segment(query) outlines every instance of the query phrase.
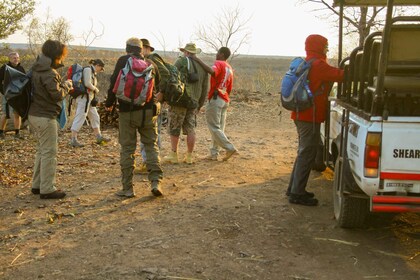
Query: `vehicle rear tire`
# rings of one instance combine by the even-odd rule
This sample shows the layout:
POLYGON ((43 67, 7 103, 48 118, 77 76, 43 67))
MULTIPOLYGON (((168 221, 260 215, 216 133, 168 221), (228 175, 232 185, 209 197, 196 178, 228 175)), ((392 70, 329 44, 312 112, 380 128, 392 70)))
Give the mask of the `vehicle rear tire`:
POLYGON ((348 164, 342 164, 337 157, 335 167, 333 189, 334 215, 338 225, 343 228, 355 228, 362 227, 369 213, 369 201, 366 197, 366 199, 358 197, 352 197, 348 186, 353 179, 350 171, 348 164), (339 173, 341 169, 343 169, 343 178, 340 185, 339 181, 339 173))

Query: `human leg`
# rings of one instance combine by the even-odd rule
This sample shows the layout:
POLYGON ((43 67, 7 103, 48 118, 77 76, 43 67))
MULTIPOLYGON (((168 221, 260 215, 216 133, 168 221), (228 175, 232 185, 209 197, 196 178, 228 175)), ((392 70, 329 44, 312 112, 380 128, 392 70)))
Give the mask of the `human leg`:
POLYGON ((153 110, 146 110, 144 116, 143 126, 139 127, 138 131, 140 134, 140 142, 144 145, 144 149, 146 154, 146 164, 148 172, 148 178, 151 183, 152 189, 153 195, 157 196, 162 194, 159 189, 159 183, 162 179, 163 175, 163 172, 160 164, 159 149, 157 141, 158 134, 157 129, 157 116, 153 116, 153 110), (154 186, 155 190, 153 190, 154 186))
POLYGON ((21 122, 21 118, 18 113, 14 111, 13 113, 14 117, 14 121, 15 135, 14 137, 17 139, 23 139, 23 136, 20 135, 21 122))
POLYGON ((181 131, 182 125, 184 121, 186 113, 187 110, 184 108, 175 106, 171 106, 169 109, 169 125, 168 127, 170 136, 171 148, 171 153, 167 156, 163 157, 165 162, 174 163, 178 163, 178 150, 179 138, 181 131))
POLYGON ((317 200, 307 195, 306 189, 306 185, 308 181, 312 165, 315 159, 319 136, 319 124, 315 124, 311 122, 295 121, 299 139, 298 152, 294 165, 289 185, 290 193, 289 202, 294 203, 308 205, 312 206, 318 204, 317 200))
POLYGON ((137 141, 137 137, 136 126, 139 126, 138 122, 138 118, 140 118, 140 114, 139 111, 135 111, 131 112, 119 112, 119 132, 120 154, 120 163, 122 178, 122 191, 117 192, 117 195, 121 196, 132 197, 134 196, 133 183, 134 159, 137 141))
POLYGON ((84 145, 79 142, 77 138, 78 134, 79 131, 85 122, 86 120, 87 115, 86 108, 86 103, 88 102, 88 98, 86 95, 82 95, 76 98, 76 110, 75 115, 71 128, 72 135, 70 144, 74 147, 83 147, 84 145))
POLYGON ((100 117, 98 113, 97 108, 92 106, 89 106, 88 113, 87 117, 88 117, 90 123, 96 137, 96 142, 97 144, 101 144, 109 142, 111 140, 108 138, 103 136, 101 131, 100 128, 100 117))
MULTIPOLYGON (((226 122, 226 115, 228 104, 223 99, 219 98, 215 100, 211 99, 208 103, 206 109, 206 119, 209 130, 213 140, 215 144, 213 144, 212 149, 216 145, 221 147, 228 151, 236 151, 235 147, 230 141, 227 137, 222 129, 224 129, 226 122)), ((216 154, 216 148, 210 151, 216 154)))
POLYGON ((65 196, 64 192, 57 191, 56 186, 57 149, 58 147, 58 132, 57 121, 54 119, 43 118, 41 117, 29 116, 30 124, 38 139, 38 146, 35 161, 33 178, 32 189, 40 189, 41 198, 61 198, 65 196))

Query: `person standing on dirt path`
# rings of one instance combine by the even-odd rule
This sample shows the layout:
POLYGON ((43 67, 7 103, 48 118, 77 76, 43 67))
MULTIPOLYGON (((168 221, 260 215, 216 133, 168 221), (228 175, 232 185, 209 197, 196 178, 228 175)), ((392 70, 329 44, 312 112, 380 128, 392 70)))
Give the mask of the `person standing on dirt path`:
POLYGON ((99 92, 97 85, 97 73, 104 71, 105 63, 100 59, 92 59, 89 63, 90 65, 83 68, 83 83, 85 86, 87 92, 81 95, 76 98, 76 113, 71 128, 71 136, 70 145, 73 147, 83 147, 85 144, 80 143, 77 137, 79 132, 88 117, 88 119, 96 137, 96 143, 101 144, 109 142, 109 138, 103 136, 100 129, 100 117, 96 108, 97 102, 96 96, 99 92))
POLYGON ((312 92, 316 93, 314 100, 314 106, 304 111, 298 113, 292 111, 291 118, 293 119, 297 129, 299 143, 298 144, 298 149, 286 195, 289 196, 289 203, 298 204, 309 206, 316 206, 319 201, 314 197, 314 193, 306 191, 306 188, 311 169, 315 160, 320 137, 320 124, 325 121, 327 112, 328 96, 334 82, 339 82, 343 80, 344 76, 344 70, 331 66, 327 63, 328 41, 324 36, 313 34, 307 37, 305 43, 306 61, 313 60, 310 72, 308 76, 309 80, 309 86, 312 92))
POLYGON ((201 49, 196 47, 196 43, 188 43, 184 48, 180 48, 180 51, 184 54, 178 58, 174 64, 178 69, 182 76, 185 77, 186 85, 185 94, 190 96, 192 103, 187 105, 169 105, 169 130, 171 146, 171 150, 170 154, 164 157, 164 161, 170 163, 178 163, 178 147, 180 135, 182 129, 183 134, 187 136, 187 153, 184 160, 187 164, 193 164, 194 160, 193 153, 196 140, 196 116, 204 104, 208 86, 208 75, 203 69, 203 68, 195 64, 190 57, 197 54, 201 53, 201 49), (190 77, 194 75, 194 80, 190 77))
MULTIPOLYGON (((0 69, 0 91, 2 95, 2 114, 0 118, 0 139, 5 139, 5 133, 7 121, 13 113, 14 119, 15 139, 23 139, 23 137, 20 133, 21 124, 22 120, 18 113, 14 111, 12 107, 8 105, 5 97, 3 91, 3 80, 4 80, 6 64, 4 64, 0 69)), ((10 52, 8 56, 9 57, 9 61, 7 65, 25 74, 24 68, 20 65, 20 55, 16 52, 10 52)))
POLYGON ((57 69, 63 66, 63 61, 68 52, 67 46, 59 41, 55 40, 46 40, 42 46, 42 53, 37 59, 32 68, 33 100, 29 110, 28 122, 37 139, 37 144, 32 182, 32 194, 40 194, 40 199, 60 199, 66 197, 66 192, 56 189, 56 175, 57 161, 58 139, 58 123, 57 119, 61 112, 66 108, 62 108, 63 100, 73 87, 72 80, 67 80, 61 83, 61 77, 57 69))
MULTIPOLYGON (((159 150, 157 142, 157 117, 160 112, 160 104, 153 98, 142 106, 118 99, 119 109, 119 138, 120 148, 120 162, 122 177, 122 190, 118 191, 116 195, 129 198, 135 196, 133 185, 133 173, 135 166, 135 153, 137 145, 137 131, 140 135, 140 140, 144 145, 147 158, 146 163, 147 169, 149 173, 148 178, 151 183, 151 190, 154 196, 161 196, 160 183, 163 177, 163 172, 160 163, 159 150)), ((130 57, 135 57, 136 59, 145 60, 144 56, 141 53, 143 46, 142 42, 139 38, 133 37, 126 40, 126 55, 120 57, 115 66, 113 73, 110 78, 110 85, 105 106, 108 111, 111 111, 116 101, 116 95, 113 91, 116 82, 121 69, 123 69, 130 57)), ((152 78, 158 83, 160 73, 153 68, 152 78)))
POLYGON ((226 150, 226 153, 223 159, 224 162, 233 156, 238 154, 238 151, 225 134, 226 116, 230 101, 230 96, 233 85, 233 70, 231 66, 227 61, 231 54, 230 49, 226 47, 221 47, 216 54, 216 60, 211 68, 195 55, 191 57, 200 64, 206 72, 211 75, 210 85, 210 89, 207 96, 208 100, 206 107, 206 119, 209 130, 212 137, 212 145, 210 149, 210 154, 209 159, 217 161, 220 147, 226 150))
MULTIPOLYGON (((154 59, 156 57, 153 55, 154 47, 152 47, 148 39, 143 38, 141 39, 143 46, 142 53, 146 59, 151 61, 159 72, 161 73, 159 66, 154 59)), ((147 158, 146 152, 144 144, 140 142, 140 154, 143 161, 135 168, 135 172, 141 173, 147 173, 147 168, 146 164, 147 158)), ((162 74, 160 74, 161 78, 158 84, 156 84, 157 89, 155 92, 155 97, 157 103, 158 101, 162 107, 163 95, 163 87, 161 86, 162 82, 162 74)), ((159 151, 161 150, 161 136, 162 116, 163 115, 159 114, 157 119, 158 139, 157 138, 158 143, 159 151)))

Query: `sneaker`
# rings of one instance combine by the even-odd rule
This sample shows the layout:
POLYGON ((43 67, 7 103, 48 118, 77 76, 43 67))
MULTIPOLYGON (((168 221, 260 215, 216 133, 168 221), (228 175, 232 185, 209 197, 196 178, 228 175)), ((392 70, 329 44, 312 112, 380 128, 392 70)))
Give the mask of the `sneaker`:
POLYGON ((163 158, 163 161, 169 163, 176 164, 180 161, 178 161, 178 156, 177 152, 173 152, 173 150, 171 153, 163 158))
POLYGON ((117 196, 129 198, 135 197, 135 193, 134 193, 133 189, 131 189, 123 190, 125 189, 118 191, 115 193, 117 196))
POLYGON ((226 161, 230 158, 235 155, 238 155, 239 154, 237 150, 233 150, 231 151, 226 151, 226 155, 224 156, 223 161, 226 161))
POLYGON ((308 206, 315 206, 318 204, 318 200, 316 198, 312 198, 305 195, 299 195, 291 194, 289 198, 289 202, 293 204, 298 204, 308 206))
POLYGON ((184 159, 184 162, 188 164, 193 164, 194 162, 192 153, 187 153, 184 159))
POLYGON ((71 146, 76 148, 79 147, 84 147, 84 144, 79 143, 77 139, 71 139, 70 144, 71 146))
POLYGON ((24 137, 20 134, 15 134, 14 137, 15 139, 20 140, 24 140, 24 137))
POLYGON ((143 162, 142 162, 137 166, 135 167, 134 172, 134 173, 139 174, 147 174, 148 172, 146 164, 143 162))
MULTIPOLYGON (((313 192, 309 192, 305 190, 305 194, 304 195, 310 198, 311 198, 315 197, 315 194, 313 192)), ((290 196, 292 194, 288 191, 286 191, 286 196, 290 196)))
POLYGON ((212 154, 208 155, 205 159, 211 161, 218 161, 218 155, 214 154, 212 154))
POLYGON ((157 196, 162 196, 163 194, 160 189, 160 185, 159 181, 152 181, 151 186, 151 192, 152 192, 154 196, 159 197, 157 196))
POLYGON ((40 189, 36 189, 32 188, 31 189, 32 194, 36 194, 34 195, 40 194, 40 189))
POLYGON ((110 138, 103 137, 102 135, 96 138, 96 143, 99 144, 105 144, 109 142, 110 140, 110 138))
POLYGON ((40 194, 40 198, 43 199, 60 199, 65 197, 66 195, 66 193, 60 190, 57 190, 53 192, 48 194, 40 194))

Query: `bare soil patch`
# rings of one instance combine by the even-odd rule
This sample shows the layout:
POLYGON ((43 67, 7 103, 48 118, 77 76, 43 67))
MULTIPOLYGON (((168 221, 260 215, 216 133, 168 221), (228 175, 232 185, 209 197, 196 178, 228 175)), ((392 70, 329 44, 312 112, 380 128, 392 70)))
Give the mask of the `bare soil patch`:
MULTIPOLYGON (((255 93, 241 93, 233 98, 228 117, 227 133, 240 151, 240 155, 226 162, 205 161, 210 140, 203 113, 198 115, 196 163, 192 165, 181 163, 177 165, 164 164, 163 198, 155 198, 151 195, 146 175, 135 175, 136 198, 122 200, 113 194, 120 188, 119 149, 116 129, 112 128, 103 131, 114 139, 106 146, 96 146, 90 129, 86 127, 81 134, 82 141, 87 144, 83 149, 69 148, 70 131, 62 132, 59 145, 58 185, 69 194, 61 201, 41 200, 30 192, 30 182, 34 153, 34 139, 26 133, 27 139, 23 141, 12 140, 12 134, 0 143, 0 279, 372 279, 376 278, 409 280, 420 278, 420 220, 418 214, 390 215, 374 215, 365 229, 347 230, 336 227, 332 209, 332 170, 311 174, 309 190, 315 192, 321 203, 316 208, 288 204, 285 193, 296 151, 297 142, 295 128, 286 111, 279 118, 278 95, 255 93)), ((164 129, 162 156, 169 153, 169 137, 164 129)), ((184 138, 179 149, 182 157, 187 148, 184 138)))

